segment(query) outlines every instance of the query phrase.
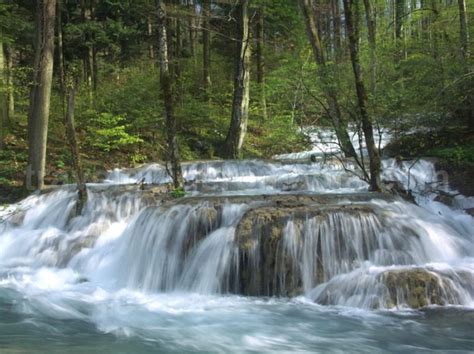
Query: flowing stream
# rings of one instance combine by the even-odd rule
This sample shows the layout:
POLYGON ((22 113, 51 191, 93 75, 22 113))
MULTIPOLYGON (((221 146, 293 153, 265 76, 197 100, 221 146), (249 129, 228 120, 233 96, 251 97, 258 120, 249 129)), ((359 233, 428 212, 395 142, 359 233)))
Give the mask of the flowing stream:
POLYGON ((0 353, 38 353, 257 352, 391 352, 414 351, 470 352, 474 347, 474 219, 464 210, 474 207, 474 200, 449 189, 447 175, 436 171, 433 162, 426 160, 398 162, 392 159, 383 160, 383 176, 386 181, 399 183, 412 190, 418 205, 387 195, 366 193, 367 184, 350 171, 353 165, 329 154, 337 154, 330 141, 330 132, 313 134, 314 151, 276 157, 271 161, 205 161, 183 164, 187 197, 169 201, 159 190, 170 179, 162 165, 152 164, 136 169, 118 169, 111 171, 104 183, 88 185, 88 201, 81 215, 75 215, 76 192, 74 186, 64 186, 40 195, 34 195, 0 212, 0 353), (438 190, 453 195, 451 207, 436 201, 438 190))

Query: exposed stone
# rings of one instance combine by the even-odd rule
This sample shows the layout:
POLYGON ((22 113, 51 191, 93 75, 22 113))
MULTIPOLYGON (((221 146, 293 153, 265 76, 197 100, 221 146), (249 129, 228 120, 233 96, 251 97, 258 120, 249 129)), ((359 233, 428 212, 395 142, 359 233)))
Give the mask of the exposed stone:
POLYGON ((383 181, 384 185, 385 191, 389 193, 400 197, 407 201, 412 202, 410 203, 415 203, 415 198, 410 190, 407 190, 401 182, 397 181, 383 181))
POLYGON ((388 291, 388 297, 386 307, 392 307, 407 306, 414 309, 418 309, 431 305, 437 305, 456 304, 460 302, 456 297, 456 292, 451 289, 449 280, 441 275, 424 269, 410 269, 406 270, 392 270, 381 273, 379 278, 386 287, 388 291))
MULTIPOLYGON (((302 205, 293 200, 279 200, 270 206, 260 207, 248 210, 239 222, 236 232, 236 242, 240 251, 240 277, 239 282, 240 286, 239 293, 254 296, 294 296, 301 295, 303 291, 302 276, 299 266, 299 259, 294 259, 288 255, 282 253, 284 230, 289 220, 299 227, 308 219, 315 218, 326 219, 329 214, 339 212, 359 214, 374 212, 368 205, 322 205, 310 204, 302 205)), ((314 275, 316 282, 322 282, 324 277, 321 250, 318 248, 317 271, 314 275)))
POLYGON ((468 208, 470 209, 465 209, 465 212, 469 215, 474 217, 474 208, 468 208))

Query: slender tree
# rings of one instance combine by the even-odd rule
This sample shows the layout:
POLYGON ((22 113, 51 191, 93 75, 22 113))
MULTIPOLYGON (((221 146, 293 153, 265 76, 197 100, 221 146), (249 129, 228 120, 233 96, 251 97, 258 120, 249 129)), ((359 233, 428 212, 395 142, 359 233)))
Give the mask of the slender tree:
POLYGON ((193 64, 196 68, 197 64, 197 30, 196 8, 194 0, 188 0, 187 5, 188 3, 188 12, 189 10, 188 19, 188 29, 189 43, 190 53, 193 60, 193 64))
POLYGON ((176 119, 174 113, 173 80, 173 76, 170 69, 168 54, 168 47, 165 4, 162 0, 157 0, 157 28, 159 40, 159 49, 158 47, 160 66, 160 80, 165 109, 165 115, 167 138, 167 149, 168 161, 171 165, 171 169, 170 173, 172 178, 174 187, 179 188, 183 186, 183 178, 180 161, 179 145, 177 139, 176 119))
POLYGON ((402 38, 403 30, 402 32, 403 26, 403 21, 404 21, 406 0, 395 0, 395 13, 394 18, 395 22, 394 24, 395 36, 396 40, 401 40, 402 38))
POLYGON ((75 108, 76 82, 70 75, 65 83, 66 85, 66 106, 65 123, 67 140, 71 153, 73 166, 72 166, 75 172, 78 191, 78 200, 76 206, 76 214, 80 214, 87 200, 87 190, 83 171, 81 162, 79 149, 76 135, 74 114, 75 108))
POLYGON ((460 25, 460 30, 461 48, 462 54, 465 59, 469 58, 470 54, 469 47, 469 34, 467 18, 466 4, 466 0, 458 0, 459 11, 460 25))
POLYGON ((0 150, 3 149, 4 139, 9 120, 8 113, 7 85, 6 84, 6 68, 5 61, 6 63, 4 52, 4 47, 2 43, 0 37, 0 96, 1 113, 0 126, 0 150))
POLYGON ((265 71, 264 48, 265 39, 264 36, 264 8, 262 5, 257 11, 256 38, 257 46, 256 50, 257 60, 257 82, 259 86, 260 94, 260 103, 262 114, 263 119, 266 120, 267 118, 266 88, 265 71))
POLYGON ((314 12, 313 12, 317 7, 313 0, 299 0, 305 21, 307 34, 311 45, 316 62, 318 66, 319 77, 322 85, 330 116, 337 137, 342 150, 346 157, 352 157, 357 159, 357 154, 350 139, 347 129, 347 123, 343 120, 336 93, 333 88, 329 75, 324 51, 322 46, 318 27, 315 21, 314 12))
POLYGON ((237 15, 237 34, 236 49, 237 53, 235 61, 234 92, 233 98, 231 123, 227 135, 225 143, 225 154, 227 158, 235 159, 240 158, 242 147, 247 128, 249 103, 250 64, 250 57, 251 53, 249 33, 249 18, 248 14, 249 0, 241 0, 236 7, 237 15))
POLYGON ((48 126, 54 55, 54 35, 56 4, 56 0, 37 1, 35 46, 35 56, 33 84, 30 96, 30 104, 28 120, 29 150, 29 155, 27 177, 27 188, 31 186, 38 189, 42 189, 44 185, 44 181, 46 158, 46 153, 48 126))
POLYGON ((331 0, 331 4, 333 17, 333 30, 335 58, 337 62, 338 61, 340 60, 341 52, 341 21, 339 4, 339 0, 331 0))
POLYGON ((367 108, 367 96, 365 86, 363 81, 359 55, 359 31, 358 27, 359 13, 359 8, 356 0, 343 0, 346 23, 351 60, 354 75, 357 98, 364 135, 369 157, 370 183, 370 189, 373 191, 381 191, 381 182, 380 178, 381 164, 379 153, 375 144, 372 121, 367 108))
POLYGON ((205 94, 206 99, 209 99, 210 95, 209 92, 211 84, 210 67, 211 63, 210 62, 211 53, 210 46, 211 37, 210 39, 210 24, 211 8, 211 4, 210 0, 203 0, 203 6, 202 29, 203 57, 203 86, 205 94))
POLYGON ((372 4, 372 0, 364 0, 364 4, 365 10, 367 27, 368 31, 368 39, 370 51, 371 90, 372 95, 375 95, 376 91, 377 71, 377 66, 376 43, 376 20, 374 8, 372 4))
POLYGON ((66 97, 66 90, 64 60, 63 32, 62 17, 63 4, 62 0, 58 0, 57 3, 57 40, 58 64, 60 93, 62 101, 63 113, 65 113, 66 97))
POLYGON ((153 60, 155 57, 155 52, 153 42, 154 37, 153 30, 152 16, 150 13, 147 17, 147 34, 149 42, 148 47, 148 52, 149 58, 153 60))
POLYGON ((14 50, 12 45, 8 43, 4 43, 4 50, 6 70, 5 86, 7 89, 8 113, 8 120, 7 124, 10 125, 12 119, 15 112, 14 86, 13 79, 13 58, 14 50))

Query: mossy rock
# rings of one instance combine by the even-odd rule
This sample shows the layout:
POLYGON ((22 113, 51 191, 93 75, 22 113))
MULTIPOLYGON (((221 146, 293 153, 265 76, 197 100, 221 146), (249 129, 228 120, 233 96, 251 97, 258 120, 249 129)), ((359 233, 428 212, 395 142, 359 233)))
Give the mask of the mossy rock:
POLYGON ((431 305, 446 305, 447 301, 447 293, 451 293, 445 289, 450 286, 444 281, 442 276, 433 272, 423 269, 410 269, 406 270, 392 270, 381 273, 380 280, 386 287, 388 291, 388 298, 386 302, 386 307, 392 307, 407 306, 414 309, 419 309, 431 305))

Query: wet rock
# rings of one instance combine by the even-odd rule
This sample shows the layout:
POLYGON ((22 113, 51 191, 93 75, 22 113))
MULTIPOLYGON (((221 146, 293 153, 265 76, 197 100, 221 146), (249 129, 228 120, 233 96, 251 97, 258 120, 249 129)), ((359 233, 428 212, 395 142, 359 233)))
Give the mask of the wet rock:
MULTIPOLYGON (((255 208, 247 211, 238 224, 235 235, 240 256, 239 293, 252 296, 297 296, 303 294, 303 276, 300 265, 301 260, 300 256, 295 257, 287 252, 283 252, 285 229, 290 219, 295 227, 301 228, 308 219, 315 219, 323 223, 331 214, 340 213, 358 215, 372 213, 371 208, 365 205, 327 205, 303 204, 295 200, 276 200, 273 205, 255 208)), ((325 278, 321 246, 319 245, 316 250, 318 256, 315 262, 315 270, 311 277, 315 283, 323 282, 325 278)))
POLYGON ((448 206, 453 207, 454 205, 454 200, 455 196, 445 193, 441 193, 433 200, 442 203, 448 206))
POLYGON ((412 203, 415 203, 415 198, 411 191, 406 189, 404 185, 401 182, 397 181, 383 181, 385 191, 393 195, 400 197, 405 200, 412 203))
POLYGON ((460 304, 459 294, 453 289, 451 281, 446 277, 431 271, 424 269, 409 269, 407 270, 392 270, 381 273, 379 279, 386 287, 388 291, 388 296, 386 300, 386 307, 390 308, 394 307, 407 306, 414 309, 417 309, 432 305, 460 304))
POLYGON ((468 208, 470 209, 465 209, 465 212, 469 215, 474 217, 474 208, 468 208))

